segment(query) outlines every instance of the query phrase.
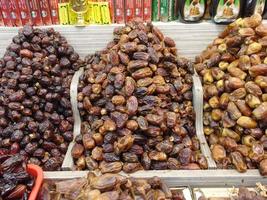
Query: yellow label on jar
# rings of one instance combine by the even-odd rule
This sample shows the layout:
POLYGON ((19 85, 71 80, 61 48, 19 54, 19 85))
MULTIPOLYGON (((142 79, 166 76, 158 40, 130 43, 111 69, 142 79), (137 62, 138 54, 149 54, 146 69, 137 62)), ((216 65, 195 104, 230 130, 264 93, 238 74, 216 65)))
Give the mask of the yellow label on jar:
POLYGON ((96 24, 101 24, 101 14, 100 5, 99 7, 98 3, 93 3, 93 7, 94 21, 96 24))
POLYGON ((93 4, 94 3, 90 2, 88 4, 88 10, 86 14, 85 15, 85 21, 90 24, 93 24, 94 22, 93 8, 93 4))
MULTIPOLYGON (((111 23, 109 7, 109 3, 107 2, 103 2, 89 1, 88 4, 88 8, 86 13, 84 13, 84 20, 85 24, 109 24, 111 23)), ((77 22, 77 14, 69 7, 69 24, 76 24, 77 22)))
POLYGON ((110 24, 111 22, 110 15, 109 6, 108 2, 100 2, 99 4, 101 13, 102 23, 103 24, 110 24))
POLYGON ((69 5, 69 24, 71 25, 75 25, 77 22, 77 15, 71 8, 70 3, 69 5))

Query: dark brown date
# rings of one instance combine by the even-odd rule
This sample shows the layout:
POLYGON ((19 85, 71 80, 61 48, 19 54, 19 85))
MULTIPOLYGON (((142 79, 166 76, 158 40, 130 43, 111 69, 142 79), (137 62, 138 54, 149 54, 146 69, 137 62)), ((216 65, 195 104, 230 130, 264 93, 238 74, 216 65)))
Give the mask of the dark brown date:
MULTIPOLYGON (((146 179, 138 178, 133 178, 124 176, 117 174, 110 174, 96 175, 93 171, 87 174, 87 179, 83 178, 72 180, 61 181, 54 183, 44 184, 43 190, 39 196, 44 196, 50 199, 51 198, 60 191, 60 195, 66 196, 66 195, 70 194, 70 191, 76 191, 77 193, 72 193, 72 198, 85 198, 90 197, 90 199, 101 200, 120 200, 118 199, 132 200, 136 198, 141 199, 145 199, 149 200, 154 199, 179 200, 183 200, 184 196, 182 190, 176 189, 174 194, 173 192, 164 181, 157 177, 150 178, 146 179), (64 190, 59 189, 64 187, 64 190), (48 188, 50 192, 47 193, 48 188), (91 184, 86 184, 87 182, 91 184)), ((124 168, 130 169, 137 168, 133 165, 138 166, 138 164, 131 164, 126 163, 124 168)))
POLYGON ((0 196, 5 199, 21 199, 26 198, 27 200, 34 184, 34 180, 32 178, 28 173, 26 168, 26 164, 24 160, 25 159, 22 155, 16 154, 10 154, 6 153, 5 155, 0 155, 0 167, 1 171, 0 180, 0 196))
MULTIPOLYGON (((92 169, 98 168, 103 173, 123 171, 130 173, 138 170, 161 169, 199 168, 206 169, 207 165, 205 157, 200 152, 200 145, 195 136, 195 129, 194 125, 195 117, 192 100, 193 95, 192 90, 193 82, 192 75, 193 71, 192 64, 187 59, 178 57, 175 42, 170 37, 164 37, 162 32, 151 24, 146 25, 138 21, 132 21, 124 27, 114 29, 114 40, 108 44, 106 48, 86 57, 86 65, 84 74, 79 78, 78 95, 79 109, 82 121, 81 135, 77 137, 73 151, 73 155, 77 168, 85 163, 83 157, 90 161, 87 168, 92 169)), ((212 74, 221 75, 219 69, 212 74)), ((211 87, 213 97, 215 93, 211 87)))
MULTIPOLYGON (((70 86, 72 78, 76 70, 83 66, 83 62, 75 51, 68 43, 66 39, 53 29, 41 30, 43 29, 35 29, 28 25, 21 29, 7 50, 1 62, 0 79, 1 106, 0 117, 0 130, 4 129, 1 138, 4 142, 3 147, 13 153, 22 152, 28 162, 37 164, 45 168, 45 170, 58 170, 64 158, 68 145, 72 140, 72 134, 74 121, 72 117, 72 112, 70 100, 70 86)), ((105 73, 97 78, 97 82, 102 83, 101 81, 105 78, 105 73)), ((118 56, 113 54, 114 59, 118 56)))

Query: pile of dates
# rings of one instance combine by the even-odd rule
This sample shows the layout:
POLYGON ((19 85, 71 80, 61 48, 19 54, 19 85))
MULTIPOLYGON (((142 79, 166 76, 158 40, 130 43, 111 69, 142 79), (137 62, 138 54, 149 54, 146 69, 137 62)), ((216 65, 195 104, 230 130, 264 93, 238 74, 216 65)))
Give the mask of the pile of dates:
POLYGON ((70 99, 70 85, 74 72, 79 68, 82 63, 78 55, 68 43, 66 39, 53 29, 42 30, 25 25, 13 39, 12 43, 8 47, 4 55, 0 60, 0 153, 19 153, 25 156, 28 160, 28 162, 42 166, 44 170, 59 170, 69 143, 73 138, 73 120, 70 99))
POLYGON ((240 172, 244 172, 248 169, 259 168, 262 175, 267 175, 267 129, 267 47, 267 27, 261 24, 261 18, 258 14, 251 17, 238 20, 227 27, 200 56, 197 57, 195 67, 202 79, 204 96, 204 132, 209 143, 213 157, 219 168, 235 168, 240 172))
POLYGON ((26 164, 25 164, 23 156, 22 156, 18 154, 13 155, 9 154, 7 155, 0 155, 0 199, 11 200, 11 199, 15 200, 16 199, 27 200, 34 184, 34 179, 27 173, 26 168, 26 164))
POLYGON ((107 173, 103 175, 97 176, 93 173, 89 173, 87 178, 83 178, 52 183, 45 183, 43 187, 41 192, 40 199, 50 199, 83 200, 136 200, 134 199, 145 200, 161 199, 164 200, 185 200, 182 190, 177 189, 171 190, 160 178, 156 177, 145 179, 128 178, 119 174, 115 174, 107 173))
POLYGON ((206 158, 200 153, 200 145, 196 136, 195 123, 195 114, 192 102, 193 95, 192 90, 193 82, 192 78, 193 64, 184 58, 178 57, 174 42, 170 37, 165 37, 161 31, 150 23, 146 24, 137 21, 133 21, 124 27, 114 29, 114 37, 104 50, 86 57, 86 68, 84 73, 80 78, 78 89, 78 105, 82 119, 81 134, 75 139, 76 143, 71 151, 78 170, 87 169, 91 170, 100 169, 102 173, 123 171, 129 173, 143 169, 147 170, 152 169, 156 170, 173 169, 207 169, 206 158))

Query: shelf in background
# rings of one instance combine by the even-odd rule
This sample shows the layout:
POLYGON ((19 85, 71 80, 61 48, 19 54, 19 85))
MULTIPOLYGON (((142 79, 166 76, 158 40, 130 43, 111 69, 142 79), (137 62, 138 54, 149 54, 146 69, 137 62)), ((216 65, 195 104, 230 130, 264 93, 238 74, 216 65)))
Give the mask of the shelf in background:
MULTIPOLYGON (((217 25, 213 23, 209 22, 204 22, 197 24, 185 24, 177 22, 169 22, 167 23, 159 22, 152 23, 161 29, 165 36, 170 37, 175 40, 178 50, 179 55, 194 59, 196 55, 197 55, 206 48, 206 46, 212 42, 213 40, 224 27, 223 25, 217 25)), ((83 27, 69 26, 47 26, 52 27, 66 37, 68 41, 82 57, 88 54, 94 53, 95 51, 103 49, 106 45, 106 44, 112 40, 112 34, 115 27, 121 26, 123 25, 114 24, 110 25, 92 25, 83 27)), ((0 27, 0 58, 4 53, 6 47, 11 43, 12 37, 16 35, 19 27, 0 27)), ((48 28, 46 27, 40 27, 43 28, 48 28)))

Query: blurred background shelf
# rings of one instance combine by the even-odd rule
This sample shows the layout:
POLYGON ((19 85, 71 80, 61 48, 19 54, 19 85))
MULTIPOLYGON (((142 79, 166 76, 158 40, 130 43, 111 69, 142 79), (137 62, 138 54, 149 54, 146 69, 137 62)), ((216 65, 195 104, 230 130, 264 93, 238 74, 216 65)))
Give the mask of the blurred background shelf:
MULTIPOLYGON (((170 22, 166 23, 160 22, 155 22, 154 25, 160 28, 165 35, 170 37, 175 40, 178 50, 180 55, 193 59, 197 55, 206 48, 224 27, 223 25, 217 25, 210 22, 205 22, 197 24, 185 24, 177 22, 170 22)), ((110 25, 92 25, 83 27, 69 26, 62 26, 58 25, 41 27, 41 28, 45 28, 52 27, 66 37, 68 41, 82 57, 88 54, 94 53, 95 51, 103 49, 106 45, 112 38, 112 33, 114 28, 123 25, 114 24, 110 25)), ((5 48, 11 41, 13 36, 17 34, 19 27, 0 27, 0 47, 0 57, 5 53, 5 48)))

